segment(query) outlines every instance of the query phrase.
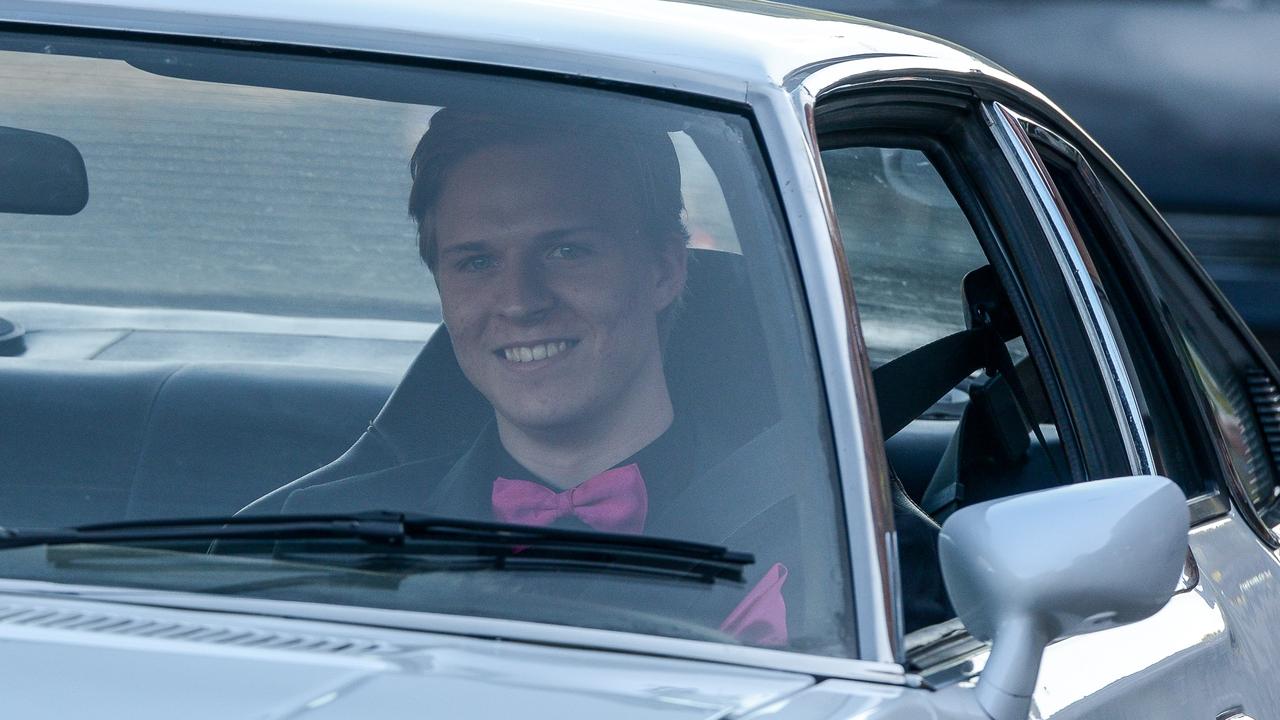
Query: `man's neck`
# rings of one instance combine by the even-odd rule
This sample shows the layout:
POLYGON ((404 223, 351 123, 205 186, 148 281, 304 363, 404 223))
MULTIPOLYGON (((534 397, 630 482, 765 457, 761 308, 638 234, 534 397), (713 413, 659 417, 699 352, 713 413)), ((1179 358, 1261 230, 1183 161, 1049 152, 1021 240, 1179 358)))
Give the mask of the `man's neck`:
POLYGON ((504 447, 517 462, 549 483, 561 489, 571 488, 610 468, 652 443, 670 427, 674 418, 673 408, 664 381, 659 392, 639 399, 623 412, 614 413, 614 417, 592 419, 572 426, 531 432, 514 425, 498 413, 497 422, 500 439, 504 447))

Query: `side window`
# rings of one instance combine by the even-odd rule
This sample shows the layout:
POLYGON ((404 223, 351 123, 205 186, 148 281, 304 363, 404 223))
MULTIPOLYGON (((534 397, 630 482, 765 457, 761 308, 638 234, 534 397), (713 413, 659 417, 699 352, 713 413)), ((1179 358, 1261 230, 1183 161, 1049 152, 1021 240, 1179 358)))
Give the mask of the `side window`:
POLYGON ((1249 504, 1264 516, 1277 512, 1280 489, 1263 419, 1276 388, 1219 304, 1182 257, 1178 257, 1118 187, 1105 188, 1077 150, 1041 128, 1032 128, 1038 153, 1090 255, 1111 311, 1111 325, 1118 328, 1153 450, 1157 471, 1177 481, 1190 498, 1215 491, 1205 480, 1229 472, 1249 504))
POLYGON ((988 263, 971 226, 938 171, 922 151, 909 148, 849 147, 823 150, 822 157, 858 299, 861 323, 873 365, 883 364, 911 350, 965 328, 965 312, 960 290, 965 274, 988 263), (904 275, 909 260, 911 271, 904 275))
POLYGON ((1109 324, 1118 331, 1118 346, 1134 384, 1134 393, 1150 440, 1156 471, 1176 481, 1189 498, 1206 492, 1205 480, 1213 474, 1209 449, 1194 418, 1198 408, 1185 383, 1180 381, 1183 354, 1166 333, 1159 332, 1158 308, 1142 279, 1147 276, 1125 240, 1128 230, 1114 211, 1114 206, 1076 150, 1054 136, 1052 146, 1044 141, 1051 137, 1040 128, 1033 128, 1033 145, 1067 211, 1067 219, 1083 245, 1082 250, 1099 283, 1096 289, 1108 316, 1109 324))
POLYGON ((879 140, 864 145, 843 141, 822 150, 822 159, 843 242, 873 373, 895 496, 907 631, 947 618, 945 599, 934 605, 928 593, 941 591, 919 576, 932 551, 932 536, 917 537, 921 523, 939 523, 958 508, 997 497, 1070 482, 1069 471, 1042 379, 1022 340, 1022 330, 1005 288, 971 221, 977 201, 964 205, 942 174, 947 151, 928 142, 914 148, 908 137, 898 146, 879 140))
POLYGON ((1199 399, 1199 417, 1209 429, 1213 448, 1256 512, 1273 528, 1280 523, 1280 486, 1277 482, 1277 450, 1276 383, 1242 335, 1242 328, 1230 319, 1221 299, 1205 287, 1208 280, 1188 266, 1190 258, 1174 251, 1134 206, 1125 201, 1123 193, 1115 193, 1121 200, 1118 210, 1128 230, 1132 233, 1137 256, 1150 281, 1164 331, 1172 340, 1199 399))
POLYGON ((907 147, 853 146, 823 150, 823 159, 857 299, 864 337, 873 367, 891 465, 908 494, 939 520, 956 507, 1065 480, 1065 463, 1053 457, 1061 452, 1040 379, 1021 339, 1021 330, 969 219, 928 153, 907 147), (911 384, 948 386, 925 407, 911 384), (992 332, 982 338, 983 313, 991 314, 992 332), (970 368, 956 357, 972 349, 970 368), (907 407, 903 398, 915 399, 917 407, 907 407))

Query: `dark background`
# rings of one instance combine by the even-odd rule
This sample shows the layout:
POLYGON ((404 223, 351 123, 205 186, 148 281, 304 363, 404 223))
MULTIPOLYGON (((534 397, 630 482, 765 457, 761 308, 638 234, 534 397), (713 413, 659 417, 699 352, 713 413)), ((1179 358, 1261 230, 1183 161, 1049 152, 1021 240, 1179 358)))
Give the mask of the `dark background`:
POLYGON ((798 0, 800 4, 880 21, 943 37, 982 54, 1040 89, 1087 130, 1154 201, 1275 358, 1280 356, 1280 1, 1221 0, 1125 2, 1070 1, 1012 2, 958 0, 903 2, 876 0, 798 0))

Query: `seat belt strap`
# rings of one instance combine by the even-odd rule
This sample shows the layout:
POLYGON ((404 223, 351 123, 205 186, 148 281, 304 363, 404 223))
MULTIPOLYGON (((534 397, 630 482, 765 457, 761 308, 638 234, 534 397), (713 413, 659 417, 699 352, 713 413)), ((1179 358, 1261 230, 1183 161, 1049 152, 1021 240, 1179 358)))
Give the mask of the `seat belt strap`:
POLYGON ((1007 347, 996 334, 992 332, 991 353, 995 362, 995 368, 1008 383, 1013 394, 1019 413, 1026 424, 1030 426, 1042 450, 1045 454, 1058 485, 1068 484, 1069 478, 1061 469, 1050 450, 1033 412, 1029 397, 1018 376, 1017 371, 1007 347))
POLYGON ((874 369, 873 378, 883 438, 887 440, 925 412, 947 393, 975 371, 987 365, 990 330, 985 326, 954 333, 920 347, 874 369))

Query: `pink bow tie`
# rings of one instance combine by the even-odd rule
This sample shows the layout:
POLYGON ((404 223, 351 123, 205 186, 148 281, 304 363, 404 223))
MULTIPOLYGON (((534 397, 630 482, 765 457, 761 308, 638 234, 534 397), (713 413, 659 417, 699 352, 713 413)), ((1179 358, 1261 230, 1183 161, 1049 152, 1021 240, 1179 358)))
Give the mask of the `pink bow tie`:
POLYGON ((647 490, 637 465, 633 464, 604 472, 567 491, 557 492, 537 483, 517 479, 497 478, 494 482, 491 501, 495 515, 500 521, 535 526, 545 526, 572 514, 594 529, 606 532, 642 533, 647 512, 647 490))

